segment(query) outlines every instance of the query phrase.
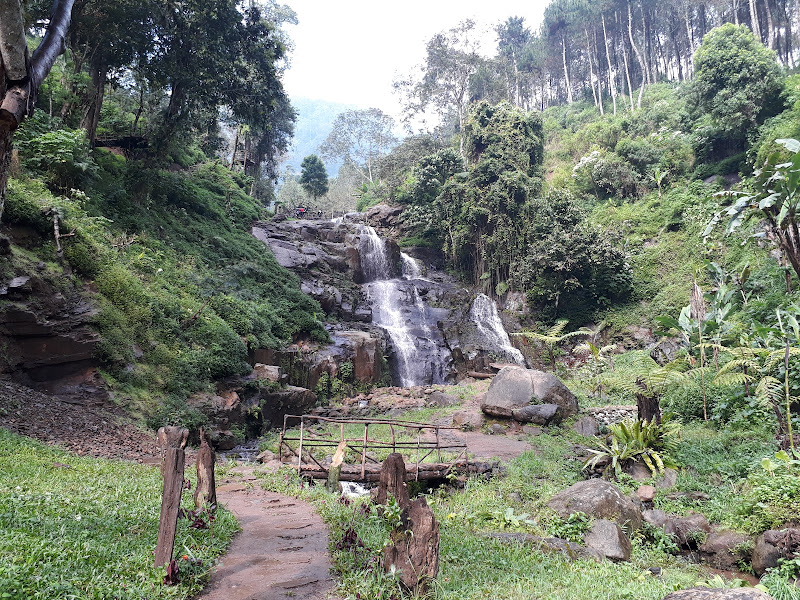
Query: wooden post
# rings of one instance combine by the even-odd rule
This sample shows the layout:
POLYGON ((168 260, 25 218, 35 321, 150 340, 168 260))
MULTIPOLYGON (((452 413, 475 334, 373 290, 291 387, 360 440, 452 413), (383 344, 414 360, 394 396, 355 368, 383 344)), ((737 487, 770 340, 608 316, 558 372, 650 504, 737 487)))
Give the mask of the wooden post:
POLYGON ((197 475, 197 483, 194 498, 195 505, 198 509, 207 505, 213 510, 217 505, 215 482, 215 453, 209 442, 204 430, 200 428, 200 438, 201 442, 196 461, 197 475))
POLYGON ((162 465, 163 487, 158 539, 155 554, 155 566, 159 567, 171 562, 177 525, 178 511, 180 507, 181 495, 184 483, 185 447, 188 436, 188 429, 170 426, 159 429, 158 434, 158 440, 163 459, 162 465))

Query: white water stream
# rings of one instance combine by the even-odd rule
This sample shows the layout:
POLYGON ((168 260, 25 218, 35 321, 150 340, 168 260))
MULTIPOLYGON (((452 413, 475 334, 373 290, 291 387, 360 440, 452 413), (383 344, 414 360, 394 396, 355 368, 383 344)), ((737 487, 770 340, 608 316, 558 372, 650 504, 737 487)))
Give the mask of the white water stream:
POLYGON ((522 353, 511 345, 510 339, 499 317, 496 305, 486 294, 478 294, 473 302, 470 312, 470 318, 476 325, 479 331, 491 345, 499 347, 506 356, 517 364, 524 365, 525 361, 522 353))

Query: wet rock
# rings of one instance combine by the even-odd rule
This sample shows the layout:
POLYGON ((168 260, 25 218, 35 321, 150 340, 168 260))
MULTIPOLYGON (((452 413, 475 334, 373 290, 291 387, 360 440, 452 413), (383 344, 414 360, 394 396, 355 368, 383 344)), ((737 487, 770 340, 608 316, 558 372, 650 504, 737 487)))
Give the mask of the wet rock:
POLYGON ((593 437, 599 435, 599 428, 596 418, 589 416, 585 416, 577 420, 573 425, 573 430, 580 435, 587 437, 593 437))
POLYGON ((697 587, 673 592, 664 597, 663 600, 770 600, 771 596, 754 588, 713 588, 697 587))
POLYGON ((632 549, 631 542, 616 522, 603 519, 597 519, 593 524, 591 529, 584 537, 584 542, 587 547, 598 551, 606 558, 616 561, 629 561, 632 549))
POLYGON ((529 405, 512 411, 512 415, 515 421, 522 423, 533 423, 539 425, 547 425, 558 421, 558 417, 559 407, 554 404, 538 404, 536 405, 529 405))
POLYGON ((534 404, 555 404, 558 408, 558 418, 562 419, 577 413, 577 399, 567 387, 553 375, 545 372, 508 366, 502 369, 493 379, 481 405, 483 412, 493 416, 509 418, 513 417, 513 411, 534 404))
POLYGON ((579 482, 552 497, 546 504, 563 518, 567 518, 571 513, 582 512, 599 519, 606 519, 615 521, 627 530, 631 531, 639 529, 642 523, 642 514, 639 508, 614 485, 602 479, 592 479, 579 482))
POLYGON ((750 558, 753 546, 753 541, 748 535, 732 531, 718 531, 710 533, 699 549, 700 555, 703 561, 715 568, 726 570, 737 570, 741 568, 741 564, 747 562, 750 558))
POLYGON ((395 227, 399 222, 399 218, 403 211, 403 207, 397 206, 393 207, 385 204, 379 204, 372 207, 365 213, 364 220, 369 224, 375 227, 386 228, 395 227))

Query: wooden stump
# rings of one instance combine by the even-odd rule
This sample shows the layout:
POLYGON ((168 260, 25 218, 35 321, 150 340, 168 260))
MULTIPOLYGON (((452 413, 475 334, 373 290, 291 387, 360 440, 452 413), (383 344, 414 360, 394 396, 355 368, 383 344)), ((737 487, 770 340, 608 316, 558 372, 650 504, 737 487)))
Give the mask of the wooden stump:
POLYGON ((406 470, 404 460, 401 454, 397 453, 391 453, 384 461, 381 468, 378 491, 374 501, 378 504, 387 504, 389 495, 393 495, 400 507, 405 508, 409 506, 410 500, 408 489, 406 482, 406 470))
POLYGON ((438 524, 424 497, 418 497, 403 511, 401 528, 393 531, 391 535, 391 543, 384 548, 383 556, 385 572, 390 572, 393 568, 399 572, 400 582, 416 595, 424 595, 438 572, 438 559, 440 538, 438 524))
POLYGON ((329 492, 336 493, 339 489, 339 483, 341 475, 342 466, 347 448, 347 443, 343 441, 339 443, 339 444, 332 458, 331 464, 328 473, 327 488, 329 492))
POLYGON ((215 452, 209 443, 206 435, 202 427, 200 430, 200 438, 201 442, 196 461, 197 475, 197 484, 194 496, 194 500, 196 508, 201 508, 206 505, 215 508, 217 504, 215 482, 215 452))
POLYGON ((188 436, 188 429, 170 426, 159 429, 158 434, 158 440, 163 460, 161 467, 163 479, 162 501, 157 544, 155 554, 155 566, 160 567, 170 562, 173 553, 178 514, 184 482, 185 448, 188 436))

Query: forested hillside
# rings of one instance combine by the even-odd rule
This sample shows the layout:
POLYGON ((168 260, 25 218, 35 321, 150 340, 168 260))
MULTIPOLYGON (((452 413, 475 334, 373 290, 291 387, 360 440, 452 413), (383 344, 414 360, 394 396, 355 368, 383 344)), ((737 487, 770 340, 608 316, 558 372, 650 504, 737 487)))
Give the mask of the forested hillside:
MULTIPOLYGON (((251 223, 266 216, 279 156, 290 143, 295 115, 280 81, 287 46, 279 24, 294 17, 291 9, 273 4, 241 8, 234 2, 159 3, 76 1, 65 48, 39 90, 36 107, 14 135, 14 155, 2 218, 13 243, 0 264, 4 280, 29 278, 31 287, 55 298, 47 310, 66 311, 85 297, 94 308, 67 326, 80 330, 86 324, 99 335, 92 357, 130 412, 157 425, 166 421, 196 423, 199 415, 184 408, 187 395, 225 377, 250 372, 249 355, 255 348, 278 348, 299 338, 328 339, 318 319, 319 305, 301 292, 297 281, 250 234, 251 223)), ((33 48, 50 3, 26 3, 22 14, 33 48)), ((44 320, 36 296, 3 300, 6 311, 19 307, 44 320)), ((3 361, 10 373, 31 358, 13 353, 3 361)))

